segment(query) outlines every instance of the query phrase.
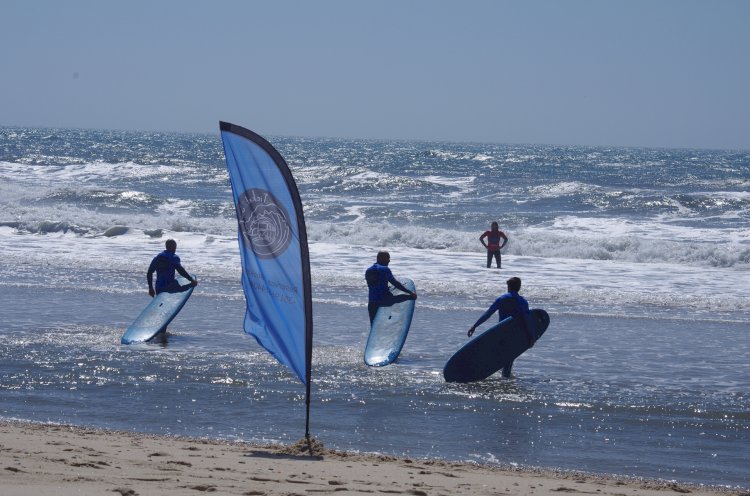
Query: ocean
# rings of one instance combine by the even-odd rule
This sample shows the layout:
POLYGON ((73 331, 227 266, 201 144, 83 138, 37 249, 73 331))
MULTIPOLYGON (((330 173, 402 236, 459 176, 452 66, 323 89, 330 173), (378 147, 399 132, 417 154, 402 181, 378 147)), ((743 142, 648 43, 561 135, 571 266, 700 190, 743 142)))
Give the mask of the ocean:
MULTIPOLYGON (((265 136, 287 160, 299 186, 308 230, 314 302, 314 348, 310 431, 330 449, 523 467, 541 467, 750 489, 750 152, 368 140, 265 136), (547 309, 552 321, 543 338, 514 363, 514 376, 461 385, 444 383, 441 367, 467 339, 466 331, 504 289, 510 276, 519 276, 530 307, 547 309), (381 249, 390 250, 393 275, 414 279, 419 297, 411 329, 399 361, 385 368, 367 368, 362 359, 369 326, 364 272, 381 249), (488 269, 479 237, 495 220, 509 237, 500 269, 488 269)), ((170 435, 292 444, 304 436, 304 386, 241 330, 244 311, 236 217, 217 124, 217 134, 195 134, 0 127, 0 417, 170 435), (120 336, 149 300, 144 272, 167 238, 175 238, 184 267, 201 281, 163 342, 121 346, 120 336)))

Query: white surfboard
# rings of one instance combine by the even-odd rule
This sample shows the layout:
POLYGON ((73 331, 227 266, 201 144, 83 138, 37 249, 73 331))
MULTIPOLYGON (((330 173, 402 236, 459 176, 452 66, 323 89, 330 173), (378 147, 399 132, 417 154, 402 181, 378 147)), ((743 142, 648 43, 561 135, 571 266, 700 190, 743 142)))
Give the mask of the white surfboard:
MULTIPOLYGON (((175 318, 189 298, 193 291, 194 287, 191 287, 184 291, 173 293, 163 292, 155 296, 149 304, 141 313, 126 331, 121 339, 121 344, 129 344, 147 341, 166 330, 167 325, 175 318)), ((182 286, 189 284, 188 280, 181 277, 176 277, 178 283, 182 286)))
MULTIPOLYGON (((364 360, 367 365, 376 367, 385 366, 395 361, 402 349, 408 334, 415 306, 415 300, 408 300, 389 306, 380 307, 372 324, 365 349, 364 360)), ((415 287, 413 281, 407 278, 403 278, 399 281, 408 289, 414 293, 415 287)))

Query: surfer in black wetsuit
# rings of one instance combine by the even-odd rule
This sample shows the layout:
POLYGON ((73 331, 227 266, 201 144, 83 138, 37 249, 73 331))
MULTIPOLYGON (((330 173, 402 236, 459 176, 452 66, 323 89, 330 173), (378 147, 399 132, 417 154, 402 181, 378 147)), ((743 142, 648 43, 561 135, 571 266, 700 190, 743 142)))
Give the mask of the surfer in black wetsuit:
POLYGON ((376 263, 367 269, 365 273, 365 278, 368 285, 368 309, 371 326, 376 315, 378 308, 382 306, 388 306, 411 299, 417 299, 417 292, 412 292, 395 279, 391 271, 388 267, 390 260, 390 254, 386 251, 380 251, 377 255, 376 263), (406 294, 396 296, 391 293, 388 287, 388 282, 406 294))
POLYGON ((197 280, 190 276, 180 263, 180 258, 175 254, 177 246, 176 240, 168 239, 165 244, 166 249, 155 257, 152 261, 147 272, 147 278, 149 290, 149 295, 153 297, 162 292, 181 292, 197 285, 197 280), (191 282, 190 284, 180 285, 175 276, 175 271, 191 282), (153 272, 157 273, 156 284, 153 283, 153 272))
POLYGON ((508 240, 508 239, 504 232, 499 230, 498 222, 491 222, 491 230, 485 232, 479 237, 480 241, 487 250, 487 268, 491 268, 492 257, 494 257, 496 262, 497 268, 501 268, 501 254, 500 250, 504 247, 508 240), (487 242, 485 244, 485 238, 487 238, 487 242))
MULTIPOLYGON (((528 301, 518 294, 521 287, 521 279, 517 277, 511 277, 507 282, 508 292, 503 294, 497 298, 489 308, 476 322, 468 331, 468 337, 472 337, 477 327, 486 321, 496 312, 499 313, 499 322, 509 317, 525 319, 525 316, 530 313, 528 301)), ((502 377, 510 377, 513 362, 510 362, 502 371, 502 377)), ((534 342, 532 337, 529 335, 529 347, 533 346, 534 342)))

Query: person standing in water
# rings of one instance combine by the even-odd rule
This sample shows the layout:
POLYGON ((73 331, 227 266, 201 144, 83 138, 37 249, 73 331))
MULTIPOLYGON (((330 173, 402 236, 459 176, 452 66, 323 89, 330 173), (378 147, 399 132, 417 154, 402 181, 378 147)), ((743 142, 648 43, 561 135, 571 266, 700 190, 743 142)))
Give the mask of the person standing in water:
POLYGON ((188 288, 197 286, 197 280, 190 276, 180 263, 180 258, 175 254, 177 246, 176 240, 168 239, 165 244, 165 250, 153 258, 147 272, 147 279, 149 290, 149 295, 152 297, 162 292, 168 292, 173 293, 186 291, 188 288), (190 284, 180 285, 175 276, 175 271, 191 282, 190 284), (153 283, 153 273, 156 272, 156 284, 153 283))
POLYGON ((388 306, 411 299, 417 299, 417 292, 411 292, 397 280, 393 276, 391 271, 388 267, 390 260, 390 254, 386 251, 380 251, 377 255, 376 262, 366 270, 365 277, 368 287, 368 310, 371 326, 375 318, 378 309, 382 306, 388 306), (388 287, 388 282, 405 293, 397 296, 392 294, 388 287))
MULTIPOLYGON (((517 277, 512 277, 506 281, 508 292, 501 295, 497 298, 489 308, 476 322, 468 331, 468 337, 472 337, 477 327, 486 321, 497 311, 499 315, 499 322, 509 317, 513 317, 524 322, 527 316, 530 313, 528 301, 518 294, 521 288, 521 279, 517 277)), ((502 377, 510 377, 513 362, 510 362, 502 371, 502 377)), ((533 346, 533 338, 528 336, 530 346, 533 346)))
POLYGON ((508 239, 504 232, 499 230, 498 222, 491 222, 491 230, 485 232, 479 237, 480 241, 487 250, 487 268, 491 268, 492 258, 494 257, 496 262, 497 268, 501 269, 501 254, 500 250, 504 247, 508 240, 508 239), (487 238, 487 242, 485 242, 485 238, 487 238))

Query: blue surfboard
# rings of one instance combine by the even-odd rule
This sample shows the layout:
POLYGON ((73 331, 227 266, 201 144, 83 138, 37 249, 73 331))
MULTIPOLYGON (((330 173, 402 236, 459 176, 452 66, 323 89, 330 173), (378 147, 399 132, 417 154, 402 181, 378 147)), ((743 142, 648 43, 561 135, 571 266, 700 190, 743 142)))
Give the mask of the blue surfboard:
MULTIPOLYGON (((126 331, 121 339, 121 344, 129 344, 148 341, 160 333, 165 331, 168 324, 175 318, 189 298, 193 291, 194 287, 191 287, 186 290, 181 292, 171 293, 163 292, 155 296, 126 331)), ((189 284, 188 280, 181 277, 177 277, 177 282, 182 286, 189 284)))
MULTIPOLYGON (((388 365, 397 359, 402 349, 410 327, 415 306, 415 300, 408 300, 386 307, 380 307, 377 312, 372 324, 364 352, 364 360, 367 365, 376 367, 388 365)), ((406 277, 399 281, 408 289, 414 293, 415 289, 414 282, 406 277)))
POLYGON ((539 339, 549 326, 550 318, 546 311, 539 309, 534 309, 522 319, 507 318, 471 340, 456 352, 447 362, 443 370, 445 381, 450 382, 457 382, 464 383, 483 380, 509 364, 529 348, 529 336, 533 336, 535 341, 539 339), (525 324, 519 320, 526 320, 525 324))

